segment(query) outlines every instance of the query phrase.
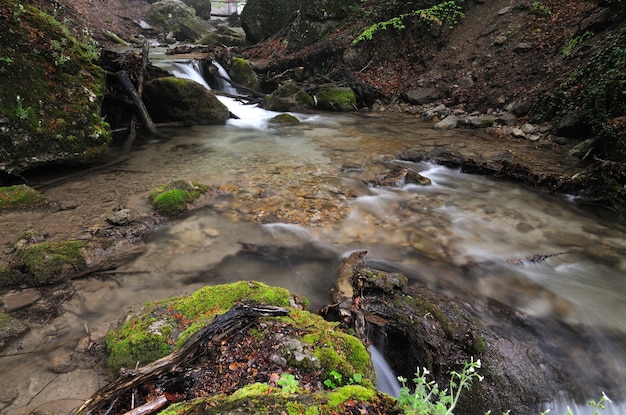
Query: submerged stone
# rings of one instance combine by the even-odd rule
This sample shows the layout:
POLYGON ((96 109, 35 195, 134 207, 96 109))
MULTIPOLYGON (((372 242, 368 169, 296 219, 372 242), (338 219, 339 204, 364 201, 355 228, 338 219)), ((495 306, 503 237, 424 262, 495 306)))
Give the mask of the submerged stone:
POLYGON ((158 187, 151 192, 149 196, 149 200, 156 212, 164 216, 177 216, 187 212, 189 204, 196 200, 202 194, 208 192, 208 187, 199 183, 182 180, 177 180, 158 187))
POLYGON ((274 116, 274 117, 267 122, 271 125, 296 125, 300 123, 300 122, 297 117, 294 116, 290 114, 285 113, 274 116))

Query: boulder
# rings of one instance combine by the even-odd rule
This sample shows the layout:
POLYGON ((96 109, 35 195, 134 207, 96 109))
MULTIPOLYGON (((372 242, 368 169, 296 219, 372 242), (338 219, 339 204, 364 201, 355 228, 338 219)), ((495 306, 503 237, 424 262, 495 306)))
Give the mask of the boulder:
POLYGON ((319 90, 314 96, 316 103, 316 107, 321 110, 344 111, 350 111, 356 109, 356 97, 354 92, 351 88, 345 87, 329 87, 319 90))
POLYGON ((143 98, 149 113, 155 122, 180 122, 187 125, 202 124, 224 124, 230 115, 228 108, 210 91, 195 81, 172 77, 163 77, 154 79, 146 83, 143 98))
POLYGON ((416 105, 421 105, 433 102, 443 97, 441 91, 435 88, 418 88, 407 91, 403 95, 403 99, 411 104, 416 105))
POLYGON ((233 57, 231 62, 229 74, 232 80, 236 83, 242 85, 246 87, 251 88, 255 87, 258 82, 257 77, 250 63, 246 60, 242 58, 238 57, 233 57))
POLYGON ((310 95, 303 89, 294 83, 290 82, 277 88, 274 92, 265 97, 262 106, 268 110, 283 112, 294 110, 300 110, 313 109, 315 106, 313 97, 310 95))
POLYGON ((450 115, 438 122, 434 125, 435 130, 436 129, 440 129, 444 130, 449 129, 453 129, 457 127, 459 122, 459 118, 454 115, 450 115))
POLYGON ((211 9, 212 9, 210 0, 183 0, 184 3, 194 9, 197 16, 203 19, 209 20, 211 17, 211 9))
POLYGON ((151 5, 146 14, 147 21, 152 25, 157 26, 163 29, 164 33, 172 32, 176 38, 183 40, 195 40, 201 37, 209 28, 208 23, 199 18, 196 14, 195 10, 180 0, 159 0, 151 5))
POLYGON ((35 8, 13 0, 7 0, 0 3, 0 16, 19 16, 19 24, 5 19, 3 33, 0 39, 0 70, 2 77, 0 87, 0 170, 14 175, 36 166, 64 163, 86 163, 106 151, 111 140, 109 125, 101 117, 101 105, 105 87, 105 72, 93 63, 97 57, 96 51, 77 41, 68 31, 52 18, 35 8), (45 33, 45 36, 34 36, 33 33, 45 33))
POLYGON ((269 38, 288 24, 300 6, 300 1, 286 0, 248 0, 243 9, 241 15, 241 22, 248 41, 252 43, 256 43, 262 40, 269 38))

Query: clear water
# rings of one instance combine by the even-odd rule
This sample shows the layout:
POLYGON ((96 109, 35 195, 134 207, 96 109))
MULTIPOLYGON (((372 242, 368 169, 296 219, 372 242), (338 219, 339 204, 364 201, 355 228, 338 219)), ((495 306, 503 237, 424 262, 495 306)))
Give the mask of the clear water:
MULTIPOLYGON (((145 252, 111 279, 90 278, 74 282, 78 294, 64 306, 64 313, 50 324, 34 331, 0 358, 0 392, 16 396, 2 411, 7 414, 21 414, 56 403, 64 408, 76 407, 104 381, 91 364, 78 363, 78 370, 58 375, 47 370, 51 359, 73 353, 86 330, 102 329, 139 308, 141 303, 190 293, 205 285, 248 279, 260 280, 311 298, 312 310, 329 302, 340 256, 355 249, 367 249, 368 260, 404 270, 412 280, 482 298, 496 298, 527 314, 626 333, 626 231, 622 224, 604 220, 562 198, 544 196, 512 184, 497 182, 427 163, 411 163, 394 160, 394 155, 406 148, 430 148, 478 133, 467 131, 439 132, 411 117, 320 114, 296 114, 303 122, 298 126, 276 129, 269 128, 266 121, 275 114, 230 101, 231 110, 242 117, 223 126, 201 126, 163 131, 170 138, 139 147, 121 169, 80 179, 90 184, 76 191, 77 183, 63 184, 49 190, 52 197, 71 193, 81 204, 97 198, 97 186, 100 181, 117 180, 122 191, 143 201, 146 190, 173 179, 184 178, 213 185, 223 193, 208 207, 170 224, 147 238, 145 252), (362 182, 394 166, 411 167, 432 180, 432 186, 405 185, 399 188, 370 188, 362 182), (458 269, 462 265, 493 260, 498 270, 469 285, 458 269), (287 255, 254 256, 241 254, 242 243, 289 248, 287 255), (512 265, 505 260, 537 254, 561 254, 535 263, 512 265)), ((624 350, 606 350, 617 362, 626 359, 624 350)), ((616 403, 608 414, 626 413, 625 405, 616 403)), ((589 399, 599 399, 598 391, 590 391, 589 399)), ((556 405, 552 413, 562 413, 563 406, 556 405)))

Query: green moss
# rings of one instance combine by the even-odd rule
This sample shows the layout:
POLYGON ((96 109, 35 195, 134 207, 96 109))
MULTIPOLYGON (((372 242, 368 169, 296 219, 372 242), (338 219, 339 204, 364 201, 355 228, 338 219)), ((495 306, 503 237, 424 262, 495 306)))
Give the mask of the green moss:
POLYGON ((243 301, 285 307, 290 305, 289 291, 282 288, 270 287, 263 283, 250 281, 242 281, 230 284, 204 287, 189 296, 173 298, 159 302, 145 304, 140 315, 134 317, 119 329, 108 333, 106 339, 107 347, 110 353, 109 365, 114 372, 125 366, 133 367, 138 360, 142 364, 148 363, 166 355, 174 348, 180 347, 191 335, 207 324, 217 315, 226 312, 237 303, 243 301))
POLYGON ((188 204, 193 202, 202 194, 208 192, 208 187, 202 184, 183 180, 176 180, 176 181, 160 186, 152 191, 149 196, 149 200, 155 210, 160 214, 166 216, 177 216, 187 212, 188 208, 188 204))
POLYGON ((290 313, 290 317, 298 327, 306 327, 306 331, 302 338, 303 341, 313 346, 313 352, 321 364, 321 378, 325 379, 330 377, 331 372, 335 371, 340 374, 346 382, 356 373, 363 375, 362 384, 371 387, 375 382, 375 374, 368 351, 360 340, 339 330, 336 323, 331 323, 316 314, 295 310, 290 313))
POLYGON ((21 209, 42 207, 48 204, 49 200, 39 192, 25 185, 14 185, 16 186, 0 187, 0 211, 16 210, 21 209))
POLYGON ((68 29, 49 16, 33 7, 14 0, 8 0, 0 3, 0 20, 5 29, 0 37, 0 56, 5 58, 0 64, 0 102, 0 115, 11 121, 1 136, 5 144, 0 151, 0 159, 8 172, 21 171, 26 167, 37 163, 35 157, 43 163, 49 160, 83 161, 91 159, 105 151, 111 139, 108 126, 99 115, 105 84, 105 72, 91 62, 96 53, 69 33, 68 29))
POLYGON ((238 57, 234 57, 231 62, 231 65, 229 73, 233 81, 244 86, 249 87, 254 87, 257 82, 257 78, 251 65, 248 61, 242 58, 238 57))
POLYGON ((84 242, 73 240, 50 242, 40 243, 23 248, 16 253, 16 257, 22 264, 25 274, 30 278, 29 282, 38 285, 45 285, 63 280, 66 274, 71 274, 85 269, 86 263, 82 250, 85 246, 84 242))
POLYGON ((283 113, 275 116, 267 122, 271 125, 296 125, 300 123, 300 122, 297 117, 287 113, 283 113))
POLYGON ((328 406, 331 408, 337 408, 342 403, 349 399, 353 399, 359 401, 367 401, 377 394, 374 389, 368 388, 358 385, 348 385, 336 389, 327 395, 328 401, 328 406))
POLYGON ((354 92, 351 88, 328 88, 320 91, 315 94, 317 101, 317 107, 321 109, 340 111, 347 111, 356 108, 356 96, 354 92))

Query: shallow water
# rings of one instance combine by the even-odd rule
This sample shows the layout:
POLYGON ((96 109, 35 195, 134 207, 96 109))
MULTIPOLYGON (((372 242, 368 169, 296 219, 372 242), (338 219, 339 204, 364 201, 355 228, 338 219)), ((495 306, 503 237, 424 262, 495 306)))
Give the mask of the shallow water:
MULTIPOLYGON (((626 231, 620 224, 603 220, 563 198, 540 195, 515 185, 469 175, 428 163, 412 163, 394 160, 394 155, 405 148, 433 148, 463 135, 473 137, 479 133, 467 131, 439 132, 411 117, 313 114, 296 114, 303 122, 298 126, 273 129, 266 125, 272 113, 230 102, 232 112, 246 115, 225 125, 166 130, 169 139, 142 144, 120 167, 47 189, 46 194, 54 198, 69 197, 80 206, 104 199, 99 186, 114 180, 121 196, 112 199, 108 208, 122 200, 127 207, 139 204, 151 187, 181 177, 213 185, 221 194, 210 206, 163 227, 147 239, 145 253, 110 278, 89 278, 74 282, 78 294, 64 306, 65 313, 50 324, 29 334, 18 347, 8 350, 22 354, 0 357, 0 391, 14 400, 2 413, 22 414, 37 408, 75 408, 105 380, 93 371, 93 362, 77 362, 77 370, 56 375, 49 370, 50 362, 71 355, 87 330, 102 330, 147 302, 190 293, 203 286, 247 279, 261 280, 309 297, 313 310, 328 302, 341 256, 355 249, 367 249, 369 263, 401 270, 410 278, 446 292, 469 293, 471 299, 495 298, 531 315, 626 332, 626 231), (362 182, 395 166, 410 167, 433 181, 431 186, 404 185, 397 188, 369 188, 362 182), (488 263, 498 272, 487 272, 468 283, 459 266, 488 263), (518 265, 506 263, 510 259, 535 255, 561 254, 533 262, 518 265), (265 252, 241 252, 242 243, 275 248, 265 252)), ((617 361, 625 361, 624 350, 606 350, 617 361)), ((589 399, 599 399, 599 391, 590 391, 589 399)))

